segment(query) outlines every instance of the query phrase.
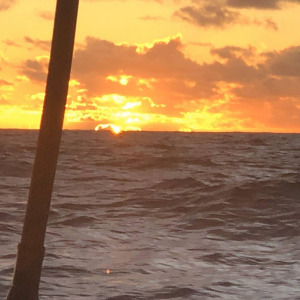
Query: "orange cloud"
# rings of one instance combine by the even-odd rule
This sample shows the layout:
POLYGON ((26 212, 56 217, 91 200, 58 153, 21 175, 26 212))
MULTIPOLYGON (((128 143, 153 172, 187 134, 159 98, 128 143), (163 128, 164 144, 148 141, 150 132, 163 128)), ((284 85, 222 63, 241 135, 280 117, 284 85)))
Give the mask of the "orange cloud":
MULTIPOLYGON (((128 127, 146 129, 150 127, 165 130, 199 131, 204 130, 214 131, 245 130, 249 131, 272 130, 281 131, 300 128, 300 93, 298 87, 300 83, 299 62, 300 47, 296 46, 274 52, 260 52, 253 47, 228 46, 220 48, 211 48, 211 53, 215 59, 209 63, 199 63, 188 58, 184 53, 185 46, 180 35, 140 45, 117 44, 91 37, 75 51, 66 120, 66 126, 81 122, 88 122, 93 128, 100 124, 112 124, 124 130, 128 127)), ((33 82, 45 82, 49 57, 40 56, 35 59, 25 61, 20 69, 20 75, 25 76, 33 82)))
MULTIPOLYGON (((284 122, 282 115, 277 117, 278 107, 282 107, 286 118, 292 109, 299 112, 299 101, 295 97, 300 94, 296 87, 299 83, 298 72, 292 79, 291 74, 284 74, 285 67, 292 72, 288 65, 297 60, 296 49, 291 49, 276 53, 258 53, 255 48, 246 48, 229 46, 222 48, 212 48, 212 54, 216 55, 216 60, 211 63, 198 63, 187 58, 183 52, 184 46, 179 36, 148 44, 144 47, 124 44, 119 45, 109 42, 89 37, 86 41, 86 45, 75 52, 73 71, 72 75, 85 91, 84 100, 90 109, 87 113, 92 120, 123 126, 135 119, 134 125, 145 129, 150 124, 160 124, 160 128, 177 128, 177 130, 257 130, 261 128, 273 128, 277 122, 276 128, 291 126, 295 127, 300 118, 295 115, 292 122, 284 122), (264 109, 264 114, 260 113, 262 104, 267 101, 273 109, 264 109), (289 106, 282 105, 283 96, 295 98, 289 102, 289 106), (281 67, 280 71, 275 67, 278 63, 281 67), (262 116, 269 113, 269 119, 262 116)), ((80 109, 84 109, 81 101, 80 109)))
POLYGON ((8 10, 8 9, 14 5, 16 1, 14 0, 1 0, 0 5, 0 11, 8 10))

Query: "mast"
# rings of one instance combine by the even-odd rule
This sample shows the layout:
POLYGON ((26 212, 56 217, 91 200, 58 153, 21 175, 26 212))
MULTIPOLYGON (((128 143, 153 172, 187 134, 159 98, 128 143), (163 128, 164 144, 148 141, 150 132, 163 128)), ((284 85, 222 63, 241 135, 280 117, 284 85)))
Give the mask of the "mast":
POLYGON ((18 251, 13 282, 12 286, 6 300, 38 300, 38 293, 43 260, 45 251, 44 244, 46 230, 50 207, 51 198, 60 144, 66 102, 71 68, 79 0, 57 0, 51 51, 45 97, 36 153, 31 180, 31 183, 21 241, 18 246, 18 251))

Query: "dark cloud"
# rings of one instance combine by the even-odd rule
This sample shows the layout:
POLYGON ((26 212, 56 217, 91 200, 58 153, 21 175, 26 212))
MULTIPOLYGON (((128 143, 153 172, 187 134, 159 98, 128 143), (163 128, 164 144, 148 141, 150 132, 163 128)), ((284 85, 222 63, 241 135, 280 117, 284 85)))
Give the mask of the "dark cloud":
POLYGON ((249 101, 246 99, 256 99, 256 101, 262 102, 267 100, 272 102, 281 98, 290 98, 297 97, 299 100, 300 92, 299 88, 300 82, 299 78, 290 78, 284 77, 278 78, 267 75, 258 80, 253 82, 249 82, 243 86, 235 88, 234 91, 235 95, 239 97, 245 101, 249 101))
MULTIPOLYGON (((108 2, 113 0, 87 0, 86 0, 84 1, 91 2, 108 2)), ((161 4, 165 1, 163 0, 152 0, 152 2, 156 2, 161 4)), ((113 1, 116 1, 123 2, 128 0, 115 0, 113 1)), ((143 1, 151 2, 151 0, 140 0, 143 1)), ((175 3, 179 1, 180 0, 173 0, 175 3)))
POLYGON ((16 0, 0 0, 0 11, 4 11, 9 9, 11 7, 16 3, 16 0))
POLYGON ((296 97, 299 99, 300 95, 300 91, 299 87, 300 83, 300 46, 295 46, 276 52, 270 52, 262 54, 267 58, 263 63, 259 64, 257 68, 261 70, 262 77, 252 82, 248 82, 235 90, 237 96, 245 98, 251 98, 262 99, 271 98, 275 99, 296 97))
POLYGON ((201 27, 211 27, 224 28, 228 25, 238 23, 241 19, 241 15, 239 12, 233 11, 219 5, 211 4, 201 6, 187 6, 182 8, 176 12, 175 12, 174 16, 178 17, 185 21, 195 24, 201 27))
POLYGON ((268 18, 266 19, 262 22, 258 22, 258 25, 262 25, 261 24, 267 28, 267 29, 271 29, 276 31, 278 30, 278 26, 277 23, 272 20, 268 18))
POLYGON ((255 66, 248 65, 243 58, 233 57, 227 60, 227 62, 221 65, 222 67, 218 70, 214 70, 214 74, 217 78, 216 72, 218 71, 220 76, 219 81, 232 82, 240 84, 248 84, 259 80, 264 77, 264 70, 255 66))
POLYGON ((27 36, 24 37, 25 42, 29 43, 30 44, 36 48, 41 48, 39 49, 50 51, 51 43, 51 41, 47 41, 38 39, 33 39, 27 36))
POLYGON ((46 80, 47 76, 47 63, 44 61, 31 60, 27 60, 22 66, 20 72, 21 70, 21 74, 24 75, 34 82, 43 82, 46 80))
POLYGON ((227 0, 227 5, 232 7, 241 8, 248 8, 267 9, 279 9, 279 0, 227 0))
POLYGON ((228 6, 238 8, 246 8, 265 9, 269 9, 271 10, 276 9, 280 9, 286 4, 292 3, 293 4, 300 4, 300 0, 227 0, 226 3, 228 6))
POLYGON ((227 47, 219 48, 214 48, 210 51, 213 55, 217 55, 221 58, 228 59, 237 57, 241 57, 246 58, 251 57, 255 55, 255 49, 254 47, 250 47, 246 48, 234 46, 225 46, 227 47))
POLYGON ((265 54, 268 58, 266 62, 267 65, 271 73, 275 75, 283 76, 300 77, 300 46, 295 46, 283 50, 278 52, 270 52, 265 54))
POLYGON ((274 30, 278 30, 278 26, 274 21, 267 17, 265 20, 260 20, 256 19, 252 20, 244 16, 238 11, 237 6, 232 8, 225 5, 227 4, 223 2, 218 2, 206 4, 202 1, 193 0, 194 5, 190 6, 183 7, 174 13, 174 16, 197 26, 205 28, 210 27, 222 29, 226 28, 230 25, 255 25, 262 26, 268 29, 274 30))

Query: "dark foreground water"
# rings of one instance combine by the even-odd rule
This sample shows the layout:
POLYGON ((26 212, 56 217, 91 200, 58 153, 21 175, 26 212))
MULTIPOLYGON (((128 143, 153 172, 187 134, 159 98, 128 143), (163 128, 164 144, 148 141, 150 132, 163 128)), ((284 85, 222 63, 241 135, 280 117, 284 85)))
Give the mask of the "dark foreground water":
MULTIPOLYGON (((300 299, 300 135, 293 134, 185 133, 125 133, 115 137, 108 132, 83 132, 69 131, 64 132, 46 240, 46 253, 40 289, 40 299, 121 299, 300 299)), ((0 135, 0 299, 4 299, 11 283, 17 245, 20 239, 37 136, 37 132, 1 130, 0 135)))

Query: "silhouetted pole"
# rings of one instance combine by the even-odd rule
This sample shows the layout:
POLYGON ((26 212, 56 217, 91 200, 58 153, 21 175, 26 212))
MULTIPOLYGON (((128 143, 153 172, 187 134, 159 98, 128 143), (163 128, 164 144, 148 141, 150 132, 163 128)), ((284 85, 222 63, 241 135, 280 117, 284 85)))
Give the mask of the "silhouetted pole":
POLYGON ((57 0, 56 13, 55 18, 51 52, 44 105, 35 160, 34 164, 26 213, 21 241, 18 247, 18 252, 12 288, 7 296, 7 300, 37 300, 43 259, 45 250, 44 247, 44 241, 50 206, 52 190, 55 175, 60 143, 70 74, 72 59, 76 24, 78 7, 79 0, 57 0))

